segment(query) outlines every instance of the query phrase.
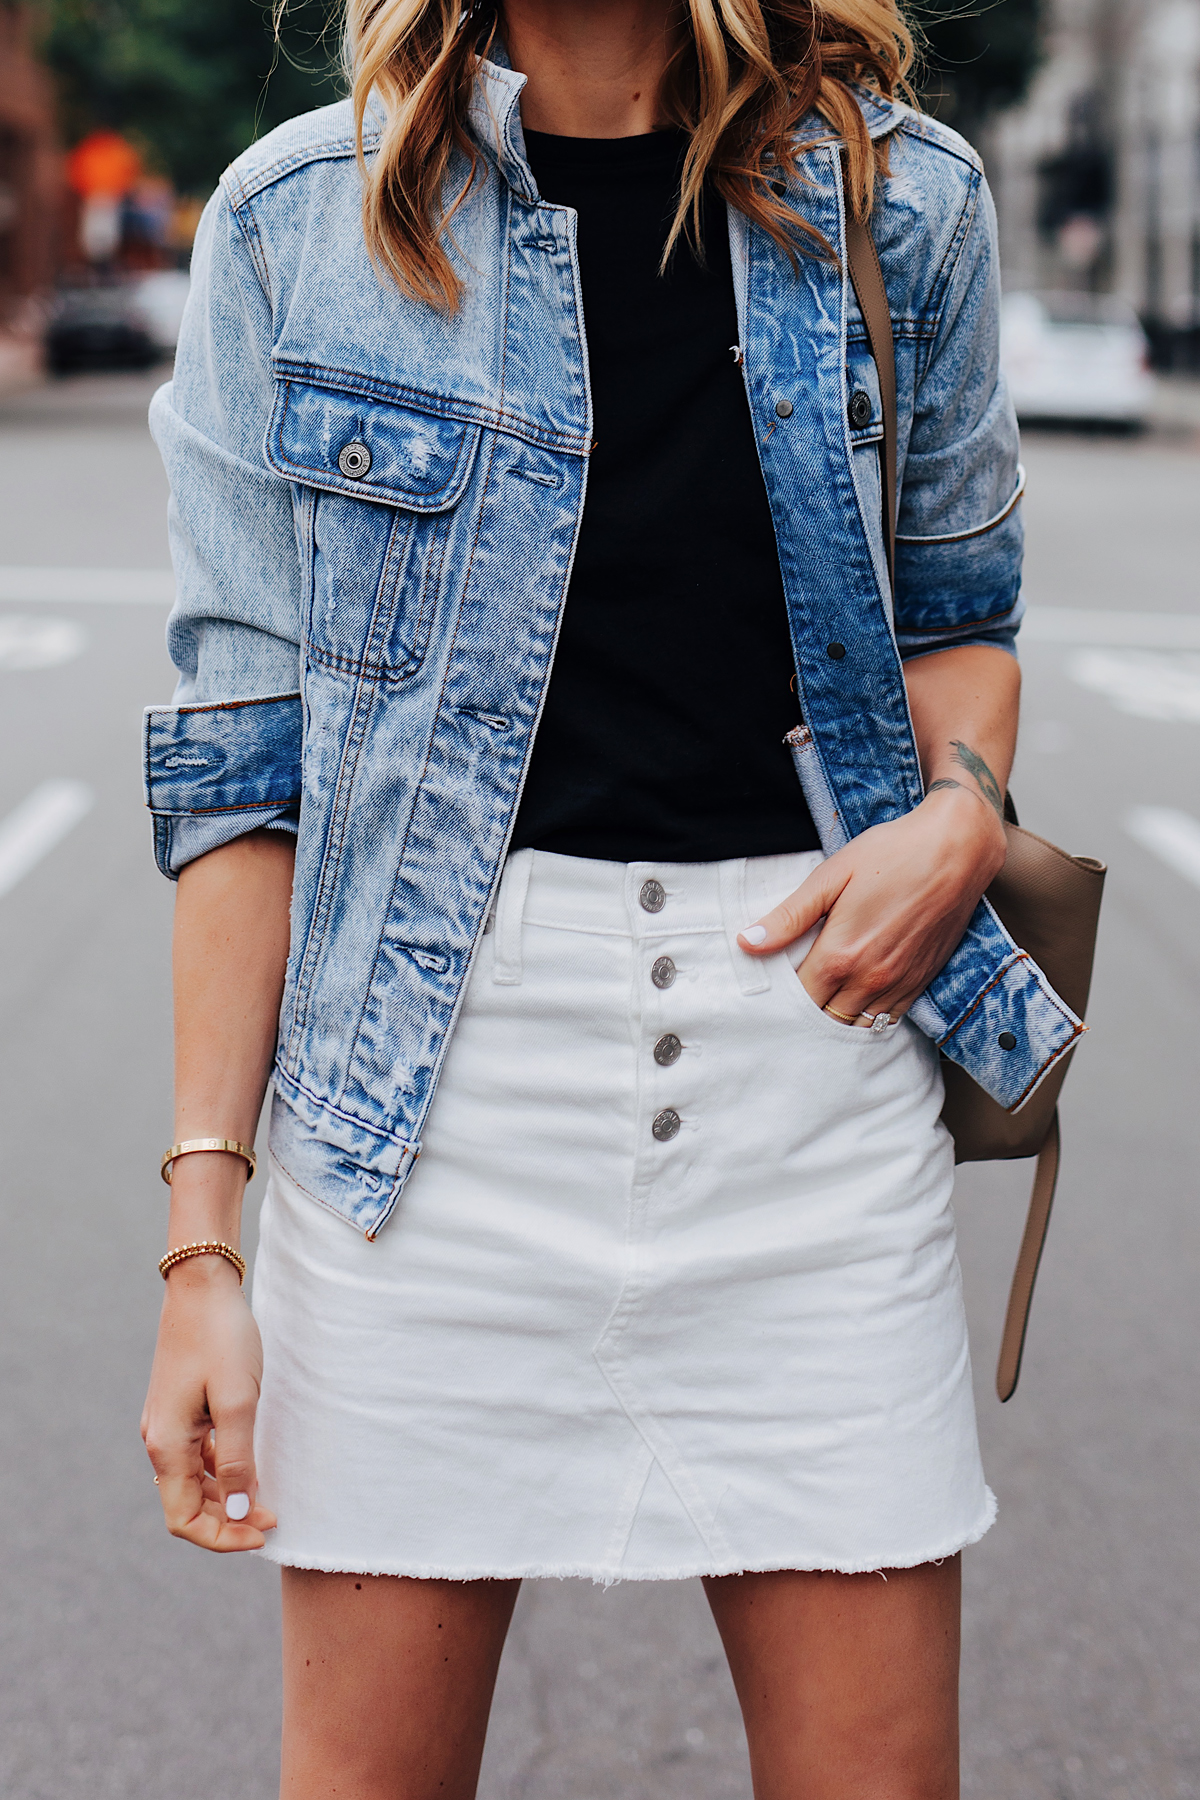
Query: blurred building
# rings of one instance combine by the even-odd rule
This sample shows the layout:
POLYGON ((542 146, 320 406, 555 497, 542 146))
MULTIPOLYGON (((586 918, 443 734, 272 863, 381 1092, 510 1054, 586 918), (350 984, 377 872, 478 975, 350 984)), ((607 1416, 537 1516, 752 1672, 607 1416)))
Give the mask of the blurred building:
POLYGON ((1147 326, 1160 363, 1200 367, 1200 0, 1046 0, 1049 16, 1046 55, 1025 103, 999 118, 989 134, 988 163, 1000 210, 1002 255, 1007 287, 1115 293, 1133 305, 1147 326))
POLYGON ((34 300, 49 287, 53 278, 61 192, 60 160, 55 135, 53 97, 49 77, 31 53, 26 10, 11 0, 0 0, 0 383, 35 366, 37 354, 37 323, 34 300))

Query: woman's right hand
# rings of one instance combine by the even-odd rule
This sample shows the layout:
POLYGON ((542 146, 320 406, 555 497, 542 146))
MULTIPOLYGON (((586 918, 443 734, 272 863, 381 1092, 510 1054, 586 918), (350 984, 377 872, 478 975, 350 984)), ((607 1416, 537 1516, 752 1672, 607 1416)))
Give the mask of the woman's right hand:
POLYGON ((166 1522, 171 1534, 221 1554, 263 1547, 264 1533, 275 1525, 275 1517, 258 1503, 252 1434, 263 1369, 259 1331, 233 1267, 222 1258, 202 1255, 176 1265, 168 1277, 149 1389, 141 1421, 142 1435, 157 1478, 166 1522), (239 1520, 233 1517, 247 1500, 250 1510, 239 1520))

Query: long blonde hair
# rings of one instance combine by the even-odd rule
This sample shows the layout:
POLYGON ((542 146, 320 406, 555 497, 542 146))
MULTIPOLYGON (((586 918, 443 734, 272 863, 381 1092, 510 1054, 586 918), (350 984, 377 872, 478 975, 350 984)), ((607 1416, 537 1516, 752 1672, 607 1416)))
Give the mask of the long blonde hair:
MULTIPOLYGON (((698 238, 702 190, 707 179, 726 201, 768 232, 795 262, 796 246, 831 255, 821 234, 782 204, 770 183, 797 171, 796 125, 815 109, 847 147, 848 201, 857 217, 866 217, 884 152, 874 150, 850 84, 863 84, 888 97, 906 89, 914 43, 894 0, 681 0, 691 23, 666 72, 662 99, 669 119, 691 133, 678 205, 663 262, 683 232, 698 238)), ((453 311, 461 287, 444 243, 445 231, 476 177, 481 160, 465 124, 479 60, 487 54, 500 23, 495 0, 347 0, 347 39, 360 163, 364 174, 363 219, 367 245, 375 261, 413 296, 453 311), (363 153, 364 118, 373 91, 386 112, 381 141, 369 165, 363 153), (447 206, 443 186, 454 147, 467 159, 466 180, 447 206)))

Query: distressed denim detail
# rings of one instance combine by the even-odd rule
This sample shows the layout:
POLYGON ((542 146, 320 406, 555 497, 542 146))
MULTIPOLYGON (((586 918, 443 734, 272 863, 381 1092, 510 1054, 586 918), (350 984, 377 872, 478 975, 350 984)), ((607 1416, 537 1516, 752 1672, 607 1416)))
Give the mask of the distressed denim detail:
POLYGON ((279 382, 276 404, 265 444, 266 462, 280 474, 330 491, 422 512, 443 510, 456 504, 467 484, 479 439, 479 429, 408 406, 390 404, 294 381, 279 382), (364 474, 353 478, 342 473, 338 458, 351 444, 366 446, 372 461, 364 474))
MULTIPOLYGON (((169 871, 261 824, 298 830, 291 945, 281 1019, 271 1146, 293 1179, 371 1235, 393 1209, 412 1161, 499 877, 552 662, 584 501, 593 419, 573 211, 542 200, 525 157, 518 102, 523 80, 500 60, 483 66, 469 114, 482 159, 445 242, 464 292, 453 315, 418 304, 381 276, 366 253, 349 102, 291 121, 256 144, 227 171, 201 222, 173 381, 154 398, 151 423, 172 483, 171 534, 178 589, 167 640, 180 675, 174 706, 148 715, 147 756, 160 866, 169 871), (221 772, 164 758, 221 752, 221 772)), ((843 261, 788 257, 736 212, 729 223, 746 393, 775 526, 807 740, 796 759, 826 850, 919 804, 922 790, 901 659, 968 642, 1011 648, 1020 616, 1020 511, 1003 513, 1017 486, 1017 427, 997 364, 998 270, 993 212, 976 154, 946 126, 862 92, 870 134, 890 134, 890 166, 873 217, 896 338, 900 536, 893 603, 884 559, 879 476, 879 386, 843 261), (852 429, 846 403, 857 386, 872 397, 869 425, 852 429)), ((913 1011, 913 1019, 1005 1105, 1017 1105, 1081 1028, 982 902, 961 944, 913 1011)), ((817 119, 787 200, 843 252, 844 205, 837 143, 817 119)), ((446 180, 456 193, 468 166, 456 150, 446 180)))
POLYGON ((801 724, 790 731, 785 738, 812 818, 825 854, 831 855, 850 841, 834 802, 832 791, 823 771, 812 732, 806 725, 801 724))

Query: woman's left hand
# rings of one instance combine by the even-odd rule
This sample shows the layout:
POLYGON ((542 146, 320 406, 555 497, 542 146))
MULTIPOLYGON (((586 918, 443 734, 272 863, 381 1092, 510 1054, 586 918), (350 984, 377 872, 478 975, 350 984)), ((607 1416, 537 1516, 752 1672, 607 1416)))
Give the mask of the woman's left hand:
POLYGON ((742 949, 760 957, 781 950, 826 919, 818 938, 797 972, 813 1001, 832 1014, 866 1027, 875 1013, 901 1017, 954 951, 984 890, 1003 866, 1007 847, 1003 825, 994 808, 966 787, 950 785, 933 790, 913 812, 892 822, 870 828, 826 860, 791 896, 738 936, 742 949))

